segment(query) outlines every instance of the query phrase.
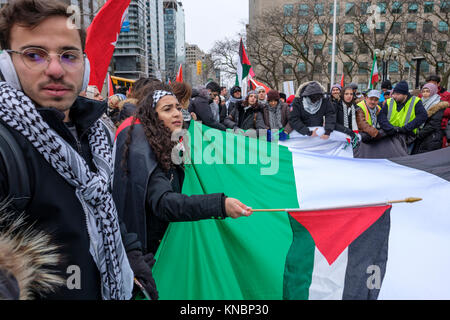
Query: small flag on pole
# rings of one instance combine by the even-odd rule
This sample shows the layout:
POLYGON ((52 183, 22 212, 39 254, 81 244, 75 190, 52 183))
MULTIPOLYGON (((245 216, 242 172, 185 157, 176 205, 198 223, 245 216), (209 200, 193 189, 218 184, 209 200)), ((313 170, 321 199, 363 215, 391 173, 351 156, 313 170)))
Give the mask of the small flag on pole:
POLYGON ((178 72, 176 78, 176 82, 181 82, 179 83, 183 82, 183 73, 182 64, 180 64, 178 72))
POLYGON ((377 82, 379 82, 379 76, 377 64, 377 58, 375 53, 373 63, 370 80, 369 83, 369 88, 367 89, 373 89, 377 82))

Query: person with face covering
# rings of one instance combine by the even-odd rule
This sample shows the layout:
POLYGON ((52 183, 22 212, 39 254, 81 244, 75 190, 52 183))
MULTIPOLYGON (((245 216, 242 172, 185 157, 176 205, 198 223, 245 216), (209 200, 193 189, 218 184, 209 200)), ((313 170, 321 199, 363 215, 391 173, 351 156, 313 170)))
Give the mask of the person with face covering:
POLYGON ((325 134, 321 136, 321 139, 328 139, 331 133, 335 129, 336 121, 336 114, 330 100, 324 97, 324 88, 318 83, 313 81, 303 84, 298 90, 292 106, 292 110, 289 115, 289 123, 293 129, 303 135, 314 137, 318 136, 317 133, 317 128, 312 131, 308 127, 324 127, 325 130, 325 134))
POLYGON ((161 83, 148 88, 148 95, 138 103, 135 116, 126 119, 118 129, 115 142, 116 153, 114 173, 113 195, 119 215, 129 230, 137 234, 139 240, 143 246, 143 252, 148 255, 156 253, 160 242, 170 222, 181 221, 194 221, 204 219, 224 219, 228 217, 237 218, 244 216, 248 216, 252 213, 251 209, 236 199, 226 197, 223 193, 187 196, 181 193, 184 179, 184 168, 180 154, 183 148, 178 139, 183 125, 182 107, 172 92, 170 87, 161 83))
POLYGON ((254 91, 250 91, 247 96, 245 100, 237 102, 236 106, 233 110, 231 114, 224 119, 224 123, 227 128, 234 129, 238 129, 247 130, 252 129, 256 130, 261 129, 267 129, 263 117, 263 109, 259 103, 257 93, 254 91))
POLYGON ((423 86, 421 94, 422 93, 423 98, 422 99, 424 107, 427 110, 428 118, 424 126, 419 129, 415 145, 412 154, 422 153, 436 150, 441 148, 444 134, 441 128, 441 124, 445 109, 449 107, 449 102, 443 101, 438 92, 438 87, 434 84, 428 83, 423 86))

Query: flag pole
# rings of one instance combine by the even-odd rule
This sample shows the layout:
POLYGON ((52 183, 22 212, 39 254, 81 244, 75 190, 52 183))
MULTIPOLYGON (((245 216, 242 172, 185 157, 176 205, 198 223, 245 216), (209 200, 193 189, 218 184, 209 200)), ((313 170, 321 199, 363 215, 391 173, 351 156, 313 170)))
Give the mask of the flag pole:
POLYGON ((395 204, 402 203, 413 203, 418 202, 423 200, 422 198, 411 197, 401 200, 395 200, 383 202, 364 204, 350 205, 346 206, 324 207, 320 208, 300 209, 301 208, 295 209, 253 209, 250 211, 255 212, 300 212, 315 211, 319 211, 339 209, 353 208, 362 207, 366 207, 379 206, 395 204))
POLYGON ((334 0, 333 25, 333 30, 332 49, 332 53, 331 72, 331 79, 330 77, 331 82, 331 86, 333 86, 335 82, 335 76, 336 72, 335 68, 335 64, 336 56, 335 58, 336 44, 337 22, 337 0, 334 0))

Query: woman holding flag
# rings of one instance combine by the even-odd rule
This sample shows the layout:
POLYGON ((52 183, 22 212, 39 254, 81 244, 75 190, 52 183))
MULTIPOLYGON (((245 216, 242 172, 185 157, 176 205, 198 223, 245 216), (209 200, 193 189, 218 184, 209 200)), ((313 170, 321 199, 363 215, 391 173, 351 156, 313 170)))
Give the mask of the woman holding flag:
POLYGON ((145 98, 138 103, 136 115, 125 120, 116 133, 115 150, 116 150, 113 195, 119 215, 131 232, 137 233, 142 245, 144 254, 156 252, 169 222, 182 221, 194 221, 204 219, 223 219, 227 217, 237 218, 251 215, 251 209, 236 199, 226 197, 223 193, 188 196, 181 194, 184 177, 184 168, 182 164, 176 164, 172 156, 174 151, 182 150, 181 143, 172 137, 179 137, 183 124, 182 107, 172 92, 170 87, 161 83, 156 83, 148 87, 148 93, 145 98))

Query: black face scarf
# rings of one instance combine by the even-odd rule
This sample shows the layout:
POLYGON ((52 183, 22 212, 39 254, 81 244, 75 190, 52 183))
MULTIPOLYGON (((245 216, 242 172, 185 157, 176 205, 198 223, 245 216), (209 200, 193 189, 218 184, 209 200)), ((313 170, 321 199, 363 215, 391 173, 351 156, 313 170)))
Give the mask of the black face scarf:
POLYGON ((316 94, 309 96, 309 97, 312 103, 316 103, 318 101, 323 98, 323 95, 321 94, 316 94))

